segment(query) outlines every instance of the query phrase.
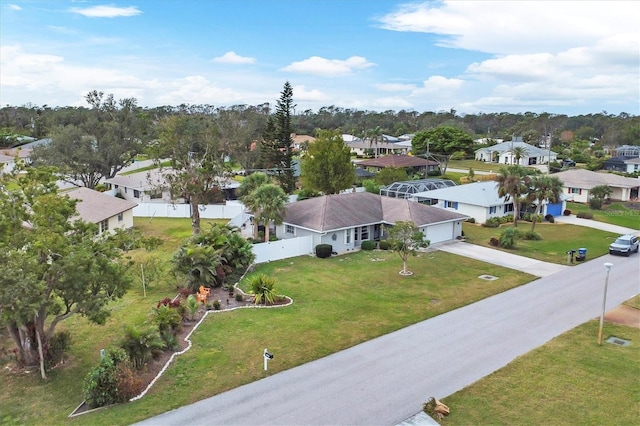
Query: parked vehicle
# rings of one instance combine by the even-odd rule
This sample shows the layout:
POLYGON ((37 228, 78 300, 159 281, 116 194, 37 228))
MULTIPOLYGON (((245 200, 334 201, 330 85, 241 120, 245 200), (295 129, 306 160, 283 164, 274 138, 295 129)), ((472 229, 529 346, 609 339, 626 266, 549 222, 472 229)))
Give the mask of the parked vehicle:
POLYGON ((614 242, 610 244, 609 249, 609 254, 618 254, 628 256, 632 253, 638 253, 640 244, 638 236, 631 235, 623 235, 618 237, 614 242))

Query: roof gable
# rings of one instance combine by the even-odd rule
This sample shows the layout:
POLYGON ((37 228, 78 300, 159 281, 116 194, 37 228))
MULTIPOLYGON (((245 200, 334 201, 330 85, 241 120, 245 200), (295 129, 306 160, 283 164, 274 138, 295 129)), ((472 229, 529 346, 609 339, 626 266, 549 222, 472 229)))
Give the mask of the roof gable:
POLYGON ((405 155, 386 155, 374 159, 364 160, 358 163, 359 166, 372 167, 425 167, 429 165, 437 165, 437 162, 413 156, 405 155))
POLYGON ((63 194, 69 196, 70 198, 78 200, 76 207, 79 217, 86 222, 97 223, 117 215, 133 208, 138 205, 136 203, 103 193, 85 187, 81 187, 63 194))

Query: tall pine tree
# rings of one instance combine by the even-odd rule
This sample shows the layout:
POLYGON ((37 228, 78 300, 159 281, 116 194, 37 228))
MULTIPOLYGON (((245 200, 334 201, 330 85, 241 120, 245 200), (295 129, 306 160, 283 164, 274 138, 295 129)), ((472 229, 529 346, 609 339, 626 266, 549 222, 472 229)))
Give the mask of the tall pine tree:
POLYGON ((293 103, 293 91, 290 82, 286 81, 280 97, 277 102, 275 115, 270 117, 263 135, 262 142, 263 161, 266 167, 275 169, 277 172, 277 178, 281 186, 287 194, 292 194, 295 189, 296 181, 292 162, 293 154, 292 147, 293 143, 292 136, 292 111, 295 106, 293 103))

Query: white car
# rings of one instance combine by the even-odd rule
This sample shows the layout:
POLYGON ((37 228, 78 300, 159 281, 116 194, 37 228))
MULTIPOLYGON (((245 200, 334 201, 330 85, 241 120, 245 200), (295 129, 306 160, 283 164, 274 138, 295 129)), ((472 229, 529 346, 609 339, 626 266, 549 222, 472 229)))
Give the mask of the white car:
POLYGON ((609 254, 617 254, 624 255, 628 257, 632 253, 638 253, 640 244, 637 236, 629 234, 631 235, 623 235, 617 238, 614 242, 610 244, 609 249, 609 254))

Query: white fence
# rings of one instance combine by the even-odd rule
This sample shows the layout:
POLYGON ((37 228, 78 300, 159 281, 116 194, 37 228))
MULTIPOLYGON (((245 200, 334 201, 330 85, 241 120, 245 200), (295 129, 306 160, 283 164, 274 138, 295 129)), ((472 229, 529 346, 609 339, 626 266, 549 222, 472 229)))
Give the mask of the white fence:
MULTIPOLYGON (((191 206, 187 204, 148 203, 139 203, 133 210, 133 217, 155 217, 178 218, 187 218, 191 216, 191 206)), ((240 215, 243 211, 243 206, 239 203, 228 203, 224 205, 202 205, 199 208, 201 219, 230 219, 240 215)))
POLYGON ((279 240, 275 241, 256 244, 253 245, 253 252, 255 255, 255 263, 261 263, 309 254, 313 253, 313 236, 304 236, 295 238, 279 240))

